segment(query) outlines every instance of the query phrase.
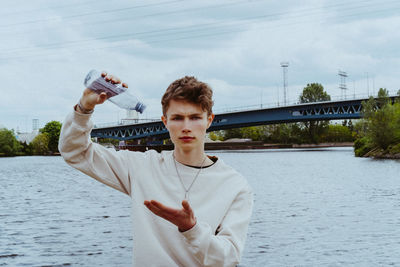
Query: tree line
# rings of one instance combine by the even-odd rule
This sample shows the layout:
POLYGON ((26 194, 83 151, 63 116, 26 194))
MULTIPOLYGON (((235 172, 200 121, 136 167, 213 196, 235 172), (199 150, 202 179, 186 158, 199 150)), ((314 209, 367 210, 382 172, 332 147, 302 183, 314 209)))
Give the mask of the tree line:
POLYGON ((381 88, 378 93, 378 98, 375 99, 371 96, 369 100, 362 103, 364 116, 360 122, 357 131, 357 137, 354 144, 355 154, 356 156, 365 157, 390 158, 400 158, 400 90, 396 93, 399 97, 393 102, 388 96, 388 92, 385 88, 381 88))
POLYGON ((47 123, 44 128, 40 129, 39 134, 28 144, 25 142, 18 141, 13 130, 4 129, 0 129, 0 156, 13 156, 36 155, 50 155, 58 152, 58 142, 61 128, 62 124, 57 121, 52 121, 47 123))
MULTIPOLYGON (((400 156, 400 100, 392 102, 388 96, 388 91, 384 88, 379 88, 377 101, 372 97, 367 101, 363 102, 363 119, 358 120, 354 123, 350 120, 345 120, 338 124, 332 124, 328 121, 310 121, 295 123, 256 126, 216 131, 209 133, 210 139, 224 141, 233 138, 244 138, 268 143, 283 144, 295 144, 333 142, 354 142, 355 156, 375 156, 396 155, 400 156)), ((51 121, 42 128, 32 142, 28 143, 18 141, 13 130, 0 129, 0 156, 37 155, 50 155, 58 152, 58 142, 62 124, 57 121, 51 121)), ((308 103, 322 101, 327 101, 331 99, 320 83, 311 83, 306 86, 299 97, 299 103, 308 103)), ((115 139, 110 141, 117 142, 115 139)), ((400 90, 398 94, 400 99, 400 90)))

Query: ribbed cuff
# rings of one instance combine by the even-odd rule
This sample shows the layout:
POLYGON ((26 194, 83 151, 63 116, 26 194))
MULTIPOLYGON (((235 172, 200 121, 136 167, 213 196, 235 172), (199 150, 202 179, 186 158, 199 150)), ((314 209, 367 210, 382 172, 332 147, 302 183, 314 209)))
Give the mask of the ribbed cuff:
POLYGON ((82 127, 89 127, 91 126, 91 122, 90 119, 92 114, 84 114, 77 111, 77 103, 74 107, 74 111, 72 115, 73 117, 73 121, 78 125, 82 127))
POLYGON ((197 223, 190 229, 184 232, 181 232, 182 235, 190 242, 196 239, 201 233, 201 227, 199 226, 199 222, 195 222, 197 223))

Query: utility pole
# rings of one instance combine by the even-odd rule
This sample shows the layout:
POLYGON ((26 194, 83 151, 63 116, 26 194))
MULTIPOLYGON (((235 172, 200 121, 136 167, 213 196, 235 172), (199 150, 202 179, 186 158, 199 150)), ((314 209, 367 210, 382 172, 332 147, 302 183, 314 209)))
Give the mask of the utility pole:
POLYGON ((32 119, 32 131, 35 131, 39 130, 39 119, 32 119))
POLYGON ((373 96, 375 96, 375 77, 373 77, 373 86, 372 84, 373 90, 373 96))
POLYGON ((276 85, 277 89, 277 98, 278 102, 277 100, 277 106, 279 106, 279 89, 280 91, 279 86, 278 84, 276 85))
POLYGON ((348 77, 347 73, 343 71, 340 71, 339 69, 338 74, 340 78, 339 90, 340 88, 341 90, 341 97, 343 100, 343 96, 344 94, 344 99, 346 99, 346 92, 347 88, 346 83, 346 77, 348 77))
POLYGON ((281 66, 283 69, 283 81, 284 97, 284 104, 286 107, 287 103, 287 88, 288 84, 287 77, 287 69, 289 65, 289 62, 281 62, 281 66))

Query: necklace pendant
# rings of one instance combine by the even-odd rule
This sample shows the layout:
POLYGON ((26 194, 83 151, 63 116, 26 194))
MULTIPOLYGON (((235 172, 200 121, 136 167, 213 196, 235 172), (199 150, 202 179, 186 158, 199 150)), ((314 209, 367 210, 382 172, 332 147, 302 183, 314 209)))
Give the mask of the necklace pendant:
POLYGON ((189 202, 188 193, 189 192, 185 192, 185 197, 183 198, 189 202))

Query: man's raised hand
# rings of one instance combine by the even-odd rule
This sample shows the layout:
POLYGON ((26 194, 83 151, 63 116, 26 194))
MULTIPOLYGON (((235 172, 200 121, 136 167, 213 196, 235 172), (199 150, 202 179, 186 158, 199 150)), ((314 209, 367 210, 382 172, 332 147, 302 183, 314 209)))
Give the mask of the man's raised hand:
MULTIPOLYGON (((82 107, 88 110, 92 110, 97 104, 101 104, 105 102, 106 101, 108 97, 106 93, 104 92, 98 94, 88 88, 87 87, 84 91, 80 101, 81 101, 81 103, 82 107)), ((120 84, 121 80, 117 77, 113 75, 107 74, 106 72, 102 72, 102 77, 104 77, 107 82, 110 82, 114 84, 120 84)), ((126 83, 122 83, 122 87, 128 88, 128 86, 126 83)))

